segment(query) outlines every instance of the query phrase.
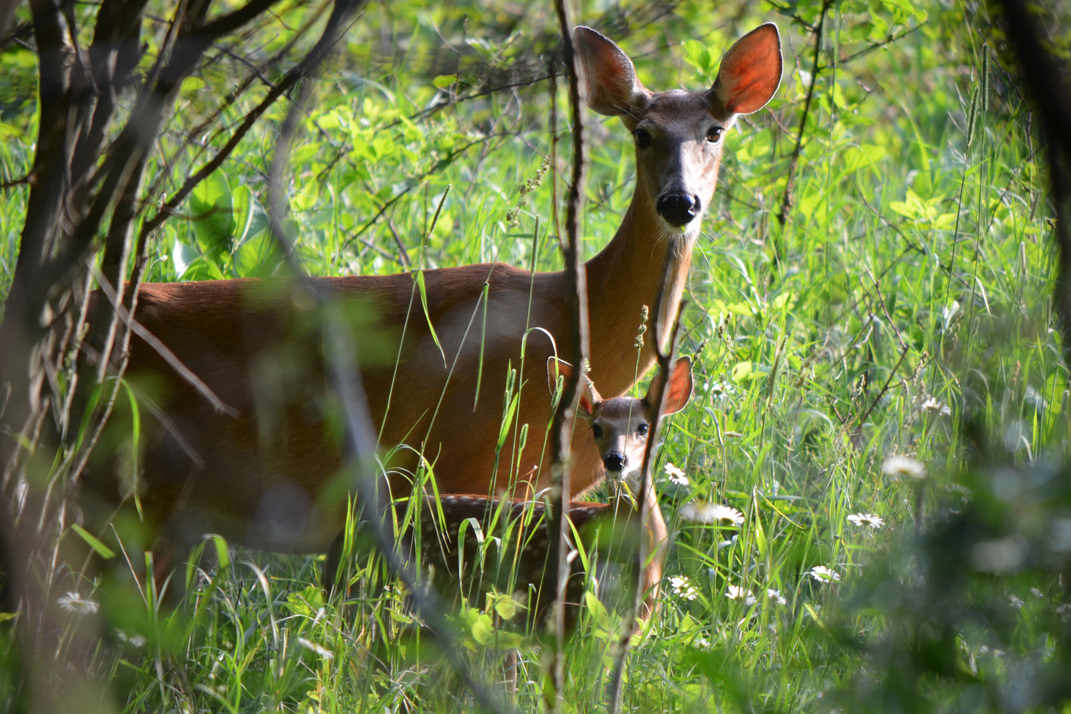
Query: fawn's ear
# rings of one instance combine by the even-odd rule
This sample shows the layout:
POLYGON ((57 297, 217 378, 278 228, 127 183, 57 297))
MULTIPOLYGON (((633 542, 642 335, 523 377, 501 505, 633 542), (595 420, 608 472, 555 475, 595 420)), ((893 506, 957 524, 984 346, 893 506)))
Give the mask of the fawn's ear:
MULTIPOLYGON (((582 415, 590 417, 593 413, 595 406, 602 401, 593 384, 582 373, 578 387, 580 389, 579 404, 582 415)), ((568 363, 551 355, 547 361, 548 377, 548 385, 552 394, 557 390, 557 380, 560 375, 565 381, 570 378, 573 372, 572 366, 568 363)))
MULTIPOLYGON (((664 399, 665 408, 662 415, 674 414, 684 408, 690 399, 693 388, 693 382, 691 372, 691 362, 689 357, 682 357, 677 360, 671 373, 667 387, 668 391, 664 399)), ((643 401, 653 406, 653 401, 657 392, 657 385, 663 380, 660 372, 652 381, 645 396, 643 401)))
POLYGON ((581 90, 589 106, 597 113, 609 116, 621 116, 627 125, 633 124, 640 113, 646 107, 650 94, 638 79, 633 64, 628 56, 612 41, 597 31, 584 26, 576 26, 573 34, 577 57, 577 67, 581 90))
POLYGON ((766 23, 747 34, 735 43, 723 56, 717 77, 709 93, 720 102, 730 114, 750 114, 762 108, 772 98, 780 83, 783 68, 779 33, 776 24, 766 23))
POLYGON ((547 361, 548 379, 548 386, 552 396, 557 388, 557 382, 559 375, 565 380, 569 379, 572 373, 572 366, 568 363, 554 356, 550 356, 547 361))

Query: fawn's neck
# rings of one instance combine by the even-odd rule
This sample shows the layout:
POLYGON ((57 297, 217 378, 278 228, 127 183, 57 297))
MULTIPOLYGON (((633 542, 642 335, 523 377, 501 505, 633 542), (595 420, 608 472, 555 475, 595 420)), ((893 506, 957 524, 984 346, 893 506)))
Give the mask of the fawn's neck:
POLYGON ((628 390, 654 361, 655 306, 659 303, 658 294, 662 278, 662 270, 667 254, 671 255, 670 270, 662 296, 658 338, 661 345, 666 345, 686 282, 699 222, 686 234, 671 234, 646 195, 637 191, 613 240, 599 253, 586 263, 590 330, 591 378, 606 398, 616 396, 628 390), (641 308, 647 305, 649 313, 643 347, 637 357, 636 338, 641 322, 641 308))

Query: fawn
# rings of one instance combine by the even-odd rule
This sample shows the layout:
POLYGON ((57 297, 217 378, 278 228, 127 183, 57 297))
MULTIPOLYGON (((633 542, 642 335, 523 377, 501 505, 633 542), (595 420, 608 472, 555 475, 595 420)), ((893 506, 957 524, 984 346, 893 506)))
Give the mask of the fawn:
MULTIPOLYGON (((144 401, 140 443, 102 442, 111 456, 90 463, 85 475, 84 508, 102 516, 136 493, 143 518, 142 543, 157 552, 157 567, 164 568, 205 533, 216 533, 237 544, 292 553, 326 552, 345 526, 347 486, 330 410, 318 335, 310 328, 309 302, 297 290, 275 289, 262 280, 229 280, 143 285, 135 303, 135 319, 233 410, 221 414, 142 337, 131 339, 127 376, 144 401)), ((410 273, 316 278, 316 285, 351 309, 366 308, 373 321, 356 324, 363 337, 376 331, 380 340, 363 339, 358 356, 371 414, 384 449, 401 445, 387 466, 393 495, 409 493, 419 464, 432 464, 440 493, 525 494, 549 485, 548 457, 539 452, 551 417, 551 398, 540 389, 525 392, 514 415, 513 429, 528 425, 527 448, 517 438, 496 452, 506 384, 522 385, 526 375, 508 375, 521 361, 522 340, 527 339, 526 364, 541 364, 556 353, 571 354, 564 272, 528 272, 496 262, 423 271, 426 308, 410 273), (496 464, 521 465, 515 474, 508 466, 498 475, 496 464)), ((642 347, 637 365, 634 337, 642 305, 661 305, 657 340, 664 345, 683 292, 702 218, 714 192, 726 134, 740 116, 760 110, 776 92, 783 68, 777 26, 766 23, 739 39, 723 56, 717 79, 709 90, 651 92, 640 82, 630 59, 616 44, 591 28, 575 28, 582 91, 594 112, 620 118, 635 140, 636 190, 618 231, 603 250, 586 262, 592 377, 609 396, 623 394, 654 362, 653 344, 642 347), (671 273, 660 296, 661 267, 668 254, 671 273)), ((583 493, 601 478, 598 450, 590 436, 577 432, 572 443, 574 493, 583 493)), ((120 426, 134 417, 117 413, 120 426)))
MULTIPOLYGON (((505 543, 496 562, 482 564, 483 586, 509 592, 534 593, 528 609, 530 626, 544 622, 557 591, 557 563, 546 562, 551 535, 543 501, 504 500, 474 495, 443 495, 439 500, 441 519, 434 498, 425 497, 420 519, 423 536, 422 562, 435 568, 437 584, 444 589, 455 589, 470 572, 458 572, 460 562, 471 571, 478 559, 479 537, 472 527, 466 530, 463 544, 458 542, 459 526, 468 519, 486 523, 493 519, 505 543)), ((640 582, 645 595, 640 618, 645 621, 656 611, 668 535, 653 488, 647 489, 648 521, 643 527, 631 502, 621 509, 618 503, 607 504, 572 501, 568 515, 590 558, 597 552, 604 567, 608 561, 634 565, 637 548, 644 554, 646 565, 640 582)), ((645 455, 648 434, 653 425, 655 406, 662 374, 657 375, 642 399, 624 396, 603 400, 589 381, 581 391, 579 417, 589 428, 609 478, 625 483, 634 495, 638 493, 638 479, 645 455)), ((683 410, 692 393, 691 360, 680 358, 668 380, 664 416, 683 410)), ((574 627, 587 579, 583 558, 573 557, 566 589, 566 628, 574 627)), ((566 363, 552 358, 547 362, 552 393, 556 386, 556 373, 566 375, 572 368, 566 363)))

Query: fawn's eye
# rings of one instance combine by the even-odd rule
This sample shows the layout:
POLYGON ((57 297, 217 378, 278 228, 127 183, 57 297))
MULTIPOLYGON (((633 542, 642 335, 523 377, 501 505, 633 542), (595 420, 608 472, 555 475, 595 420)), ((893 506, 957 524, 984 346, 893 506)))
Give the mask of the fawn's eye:
POLYGON ((648 424, 639 424, 637 427, 637 431, 638 435, 643 436, 647 436, 649 428, 648 424))
POLYGON ((708 129, 706 137, 708 142, 713 143, 719 142, 721 138, 724 131, 722 127, 714 126, 708 129))
POLYGON ((637 145, 641 148, 647 147, 651 144, 652 138, 649 132, 641 128, 636 130, 632 133, 636 139, 637 145))
POLYGON ((595 439, 601 439, 603 435, 603 431, 601 427, 597 424, 592 426, 592 432, 595 439))

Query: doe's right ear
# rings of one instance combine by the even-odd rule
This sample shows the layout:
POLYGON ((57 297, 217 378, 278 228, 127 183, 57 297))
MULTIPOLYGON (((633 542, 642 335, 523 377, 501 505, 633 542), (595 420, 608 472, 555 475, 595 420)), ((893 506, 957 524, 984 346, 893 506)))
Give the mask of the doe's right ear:
POLYGON ((740 115, 753 113, 767 104, 778 88, 783 70, 780 37, 776 24, 766 23, 753 30, 739 40, 726 52, 721 61, 718 75, 710 92, 731 114, 740 115))

